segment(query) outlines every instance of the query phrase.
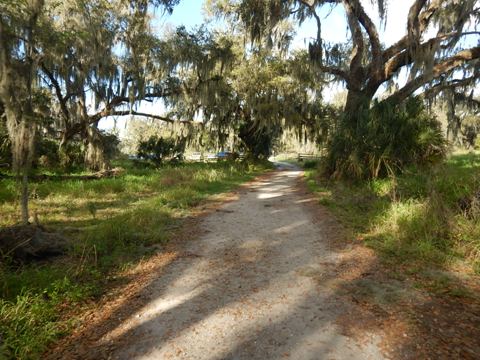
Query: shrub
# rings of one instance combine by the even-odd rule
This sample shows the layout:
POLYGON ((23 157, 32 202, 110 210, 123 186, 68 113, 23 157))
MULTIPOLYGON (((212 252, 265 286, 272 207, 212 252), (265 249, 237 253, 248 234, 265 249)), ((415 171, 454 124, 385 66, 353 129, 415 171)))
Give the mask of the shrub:
POLYGON ((336 178, 352 178, 363 179, 383 177, 401 172, 411 165, 428 165, 444 158, 446 154, 447 143, 443 135, 440 124, 435 117, 427 112, 420 98, 410 98, 406 103, 400 106, 394 106, 386 102, 377 103, 370 109, 361 113, 354 119, 344 118, 328 144, 328 155, 326 161, 326 170, 328 174, 336 178))
POLYGON ((138 149, 138 156, 142 159, 153 161, 156 165, 160 165, 166 158, 171 157, 178 159, 183 159, 183 154, 185 150, 186 144, 186 139, 181 137, 173 138, 165 138, 157 136, 151 136, 148 140, 140 142, 138 149))
POLYGON ((313 169, 317 167, 318 165, 318 161, 316 160, 308 160, 304 162, 303 167, 305 169, 313 169))
POLYGON ((38 138, 36 146, 36 153, 37 159, 35 165, 47 168, 55 167, 59 164, 60 160, 59 151, 58 152, 59 146, 58 142, 50 139, 44 138, 38 138))
POLYGON ((59 153, 60 163, 61 166, 68 169, 71 169, 83 166, 84 162, 84 154, 83 145, 79 142, 68 142, 59 153))

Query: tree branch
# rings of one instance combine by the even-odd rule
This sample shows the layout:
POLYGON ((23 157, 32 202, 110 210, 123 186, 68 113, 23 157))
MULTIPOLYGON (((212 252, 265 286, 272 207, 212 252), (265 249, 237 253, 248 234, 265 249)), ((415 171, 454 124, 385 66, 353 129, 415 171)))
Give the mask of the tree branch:
POLYGON ((474 48, 463 50, 451 57, 446 59, 442 62, 435 65, 431 72, 425 73, 410 81, 402 88, 394 94, 387 98, 386 100, 394 103, 400 103, 422 86, 435 79, 447 72, 455 69, 472 60, 480 58, 480 47, 474 47, 474 48))
POLYGON ((357 0, 350 0, 353 6, 354 11, 360 23, 366 31, 369 38, 372 51, 372 55, 374 63, 381 61, 381 44, 378 32, 375 25, 369 16, 368 16, 360 2, 357 0))
POLYGON ((351 89, 360 90, 362 86, 363 80, 364 70, 362 66, 362 61, 364 49, 364 43, 363 36, 359 22, 357 18, 353 7, 349 0, 343 0, 343 4, 346 12, 350 30, 352 35, 352 40, 353 44, 351 58, 350 67, 350 71, 351 77, 348 85, 351 89))
MULTIPOLYGON (((145 117, 170 123, 193 123, 193 120, 177 120, 162 116, 154 114, 145 113, 141 112, 125 110, 116 110, 114 111, 110 111, 109 113, 101 112, 102 118, 110 116, 125 116, 132 115, 136 116, 145 117)), ((91 125, 99 121, 96 116, 98 114, 91 116, 90 122, 89 124, 91 125)))
POLYGON ((337 67, 322 65, 318 68, 322 71, 329 74, 337 76, 341 78, 346 82, 348 83, 350 82, 350 78, 347 72, 337 67))
POLYGON ((42 63, 41 64, 40 63, 42 70, 43 71, 50 81, 55 90, 55 93, 60 104, 60 107, 64 116, 65 120, 68 120, 70 117, 69 111, 66 104, 67 99, 63 95, 61 87, 57 80, 51 71, 42 63))
MULTIPOLYGON (((397 71, 401 68, 408 65, 412 64, 414 61, 414 57, 409 51, 405 49, 404 51, 391 58, 390 60, 386 62, 383 69, 383 76, 382 81, 386 81, 390 80, 397 71)), ((473 31, 471 32, 466 32, 458 34, 457 32, 453 32, 446 34, 440 34, 436 37, 432 38, 418 46, 417 49, 426 49, 452 37, 459 36, 463 36, 470 35, 478 33, 473 31)))
POLYGON ((307 7, 308 7, 311 13, 314 17, 317 25, 317 36, 316 41, 318 46, 322 46, 321 29, 321 20, 315 9, 315 2, 309 3, 308 1, 304 0, 298 0, 307 7))
POLYGON ((416 0, 411 7, 409 11, 407 22, 407 34, 408 44, 410 45, 411 51, 416 48, 417 45, 420 45, 420 41, 422 32, 421 25, 419 17, 421 10, 427 2, 427 0, 416 0))
POLYGON ((454 89, 459 87, 468 86, 475 82, 479 80, 478 74, 476 74, 469 77, 460 79, 454 79, 450 81, 443 81, 429 88, 424 92, 424 96, 428 98, 429 97, 433 97, 445 90, 450 89, 454 89))
MULTIPOLYGON (((420 10, 425 6, 424 0, 417 0, 411 7, 409 11, 409 20, 411 16, 418 18, 418 22, 414 21, 413 25, 418 25, 418 30, 421 35, 424 32, 428 26, 433 15, 440 7, 442 0, 433 0, 429 7, 423 11, 420 10)), ((408 33, 408 27, 407 30, 407 34, 402 38, 383 52, 383 58, 385 62, 386 62, 394 56, 403 51, 407 49, 409 40, 408 33)))

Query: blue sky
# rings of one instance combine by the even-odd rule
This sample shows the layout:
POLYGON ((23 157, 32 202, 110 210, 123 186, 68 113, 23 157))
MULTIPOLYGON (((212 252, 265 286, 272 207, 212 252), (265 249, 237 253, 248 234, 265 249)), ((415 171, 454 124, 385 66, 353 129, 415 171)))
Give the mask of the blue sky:
POLYGON ((157 18, 154 25, 165 25, 170 24, 175 27, 183 25, 190 29, 198 25, 202 24, 204 20, 203 15, 203 0, 181 0, 179 5, 174 8, 172 15, 167 14, 161 17, 157 13, 157 18))

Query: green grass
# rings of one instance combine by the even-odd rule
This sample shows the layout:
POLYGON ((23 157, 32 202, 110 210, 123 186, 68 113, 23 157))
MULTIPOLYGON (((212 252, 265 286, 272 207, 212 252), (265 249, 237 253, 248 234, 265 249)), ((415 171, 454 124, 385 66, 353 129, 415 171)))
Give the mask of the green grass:
POLYGON ((474 194, 480 191, 480 153, 453 154, 446 162, 431 169, 414 168, 395 178, 384 179, 361 183, 333 182, 319 177, 317 169, 306 169, 307 182, 311 190, 318 194, 321 203, 329 208, 352 232, 355 237, 365 240, 366 244, 376 250, 387 263, 401 265, 422 271, 432 267, 465 271, 474 274, 480 274, 480 210, 474 207, 468 213, 463 210, 461 204, 474 198, 474 194))
MULTIPOLYGON (((42 265, 34 264, 17 268, 0 263, 0 358, 38 359, 49 344, 68 332, 76 318, 66 320, 66 315, 74 308, 80 308, 90 299, 100 296, 109 284, 109 279, 119 279, 123 270, 154 252, 149 245, 166 243, 184 218, 190 214, 193 207, 207 200, 209 196, 230 190, 265 170, 268 166, 226 162, 208 164, 187 164, 174 167, 166 166, 158 170, 133 168, 127 163, 121 164, 127 168, 124 175, 115 178, 87 181, 47 181, 31 184, 31 211, 38 214, 41 224, 54 229, 68 229, 67 236, 72 239, 72 248, 66 257, 42 265)), ((18 222, 18 189, 13 180, 0 180, 0 226, 7 226, 18 222)))

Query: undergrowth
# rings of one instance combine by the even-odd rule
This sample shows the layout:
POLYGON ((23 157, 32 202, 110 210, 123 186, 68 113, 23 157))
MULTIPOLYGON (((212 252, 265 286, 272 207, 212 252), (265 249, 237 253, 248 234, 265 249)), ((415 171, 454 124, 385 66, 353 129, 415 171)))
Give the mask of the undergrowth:
MULTIPOLYGON (((71 251, 65 256, 42 264, 14 267, 4 259, 0 266, 0 358, 34 359, 39 358, 49 344, 68 332, 75 322, 75 317, 70 319, 73 309, 80 309, 92 299, 98 298, 110 284, 108 280, 122 278, 122 271, 155 251, 149 245, 166 243, 185 216, 191 214, 191 209, 212 195, 228 191, 266 169, 269 165, 222 162, 211 164, 186 164, 178 166, 165 166, 157 170, 129 168, 121 177, 88 181, 46 181, 32 184, 31 208, 43 225, 49 228, 63 230, 72 241, 71 251)), ((0 226, 12 225, 18 221, 18 190, 13 180, 0 180, 0 226)))
POLYGON ((426 108, 422 99, 418 97, 412 97, 400 105, 394 105, 385 101, 379 102, 375 101, 371 108, 368 101, 358 108, 355 113, 344 113, 326 145, 328 150, 324 162, 324 170, 327 175, 338 179, 347 179, 354 178, 360 180, 381 178, 387 175, 401 173, 412 165, 423 166, 439 162, 445 158, 447 143, 442 132, 440 123, 426 108))
POLYGON ((480 153, 453 154, 447 161, 432 168, 412 167, 397 177, 360 182, 348 182, 330 181, 319 176, 319 169, 306 170, 307 181, 310 189, 319 195, 320 202, 328 207, 353 232, 356 237, 364 240, 366 244, 376 250, 386 262, 405 265, 413 269, 425 269, 433 267, 444 269, 458 269, 480 275, 480 153))

